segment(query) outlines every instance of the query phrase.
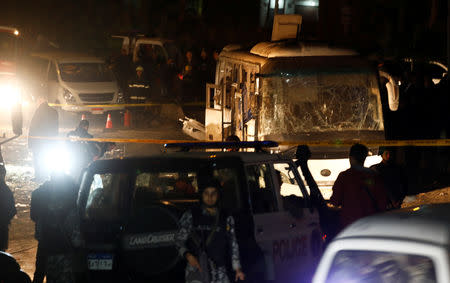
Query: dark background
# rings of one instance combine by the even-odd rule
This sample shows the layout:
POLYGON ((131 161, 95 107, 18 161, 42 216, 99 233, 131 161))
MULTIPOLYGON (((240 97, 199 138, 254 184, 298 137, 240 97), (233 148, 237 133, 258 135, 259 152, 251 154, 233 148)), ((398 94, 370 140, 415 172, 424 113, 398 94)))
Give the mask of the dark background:
MULTIPOLYGON (((33 43, 39 36, 57 43, 61 48, 74 50, 99 52, 108 47, 108 39, 110 35, 119 32, 138 31, 154 36, 159 36, 177 39, 184 49, 195 47, 220 48, 229 43, 250 43, 270 39, 271 21, 275 9, 267 10, 268 0, 84 0, 46 0, 28 1, 13 0, 3 1, 0 13, 0 25, 16 26, 26 39, 33 43)), ((447 34, 448 0, 423 0, 419 1, 399 0, 319 0, 319 6, 311 15, 295 6, 295 11, 304 14, 304 20, 302 28, 302 39, 324 41, 355 48, 364 53, 395 57, 418 56, 437 59, 445 62, 447 57, 447 34)), ((281 2, 277 13, 282 13, 300 1, 289 0, 279 1, 286 2, 286 8, 281 2)))

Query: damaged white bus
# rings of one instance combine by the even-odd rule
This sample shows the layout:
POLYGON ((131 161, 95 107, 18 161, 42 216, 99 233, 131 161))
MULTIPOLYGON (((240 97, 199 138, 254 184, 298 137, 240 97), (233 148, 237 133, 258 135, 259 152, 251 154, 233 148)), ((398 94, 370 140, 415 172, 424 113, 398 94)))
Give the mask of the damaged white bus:
MULTIPOLYGON (((264 140, 304 142, 322 140, 381 140, 385 139, 383 118, 380 74, 376 68, 352 50, 333 48, 322 45, 309 45, 299 43, 295 40, 279 40, 287 38, 297 38, 302 16, 294 15, 284 15, 275 17, 272 41, 259 43, 249 50, 232 45, 225 47, 220 54, 216 69, 215 84, 207 84, 206 95, 205 126, 205 140, 223 140, 230 135, 236 135, 243 141, 264 140)), ((348 147, 318 147, 313 149, 313 158, 309 163, 313 175, 326 199, 330 197, 331 187, 340 172, 349 167, 348 158, 348 147)), ((387 74, 383 73, 388 82, 386 90, 384 109, 396 110, 398 103, 398 93, 395 82, 387 74)), ((366 159, 366 166, 379 162, 381 158, 374 154, 366 159)))

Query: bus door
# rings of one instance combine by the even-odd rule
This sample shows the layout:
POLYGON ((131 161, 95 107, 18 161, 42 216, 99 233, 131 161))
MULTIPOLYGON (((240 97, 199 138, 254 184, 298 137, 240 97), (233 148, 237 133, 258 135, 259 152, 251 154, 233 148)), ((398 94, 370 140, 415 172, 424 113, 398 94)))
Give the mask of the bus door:
POLYGON ((242 89, 242 109, 243 117, 242 115, 243 131, 243 140, 250 141, 257 140, 257 131, 256 116, 258 109, 257 99, 259 88, 259 78, 256 78, 256 74, 258 70, 256 65, 247 65, 244 70, 245 74, 244 75, 246 81, 243 85, 245 88, 242 89))
POLYGON ((243 100, 242 93, 238 92, 235 92, 235 98, 233 108, 234 111, 233 116, 234 134, 240 138, 241 140, 245 140, 244 138, 244 134, 243 113, 243 100))
POLYGON ((235 90, 236 90, 233 81, 235 77, 234 73, 233 66, 230 62, 224 60, 220 60, 216 72, 216 84, 207 84, 206 91, 205 129, 206 129, 207 140, 225 140, 226 137, 233 134, 231 130, 232 120, 232 103, 235 90))

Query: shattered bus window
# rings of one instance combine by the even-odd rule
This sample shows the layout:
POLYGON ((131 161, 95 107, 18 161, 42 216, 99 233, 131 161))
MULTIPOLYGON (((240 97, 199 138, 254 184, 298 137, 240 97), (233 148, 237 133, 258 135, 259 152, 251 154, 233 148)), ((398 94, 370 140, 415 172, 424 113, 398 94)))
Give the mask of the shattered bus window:
POLYGON ((383 131, 382 114, 379 101, 380 95, 378 90, 376 77, 371 73, 356 73, 312 71, 285 77, 277 76, 262 79, 262 96, 266 106, 262 110, 261 129, 264 134, 281 134, 309 132, 354 131, 383 131))

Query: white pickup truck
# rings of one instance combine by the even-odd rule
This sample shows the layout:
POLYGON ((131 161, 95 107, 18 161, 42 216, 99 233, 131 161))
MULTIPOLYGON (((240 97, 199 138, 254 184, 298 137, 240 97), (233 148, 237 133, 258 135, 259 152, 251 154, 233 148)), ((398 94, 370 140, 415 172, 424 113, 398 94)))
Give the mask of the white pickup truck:
POLYGON ((334 282, 378 282, 382 283, 393 282, 427 282, 446 283, 450 282, 450 203, 444 204, 427 205, 404 209, 368 217, 360 220, 351 225, 338 235, 327 248, 315 273, 313 283, 334 282))

